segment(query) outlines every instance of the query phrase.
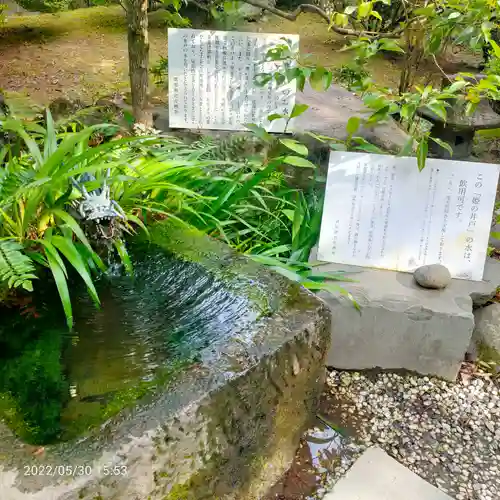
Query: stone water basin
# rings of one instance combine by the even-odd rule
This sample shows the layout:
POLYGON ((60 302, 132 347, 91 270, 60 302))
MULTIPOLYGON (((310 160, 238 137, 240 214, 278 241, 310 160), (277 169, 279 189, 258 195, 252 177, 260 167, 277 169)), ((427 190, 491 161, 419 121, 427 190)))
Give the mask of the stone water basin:
POLYGON ((130 245, 135 269, 133 278, 117 275, 100 278, 98 285, 103 308, 96 310, 84 293, 74 289, 75 329, 70 333, 62 326, 53 291, 44 291, 16 322, 2 308, 0 387, 0 499, 5 500, 93 500, 260 499, 292 463, 302 432, 311 424, 325 379, 324 358, 329 346, 329 313, 323 304, 307 291, 197 232, 161 222, 151 230, 151 243, 143 240, 130 245))

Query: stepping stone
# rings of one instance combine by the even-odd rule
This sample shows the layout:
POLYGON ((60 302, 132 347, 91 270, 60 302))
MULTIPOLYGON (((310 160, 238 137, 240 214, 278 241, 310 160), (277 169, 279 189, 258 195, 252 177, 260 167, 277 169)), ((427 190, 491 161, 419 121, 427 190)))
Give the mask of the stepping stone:
POLYGON ((326 494, 323 500, 448 500, 452 500, 452 498, 427 482, 392 458, 381 449, 377 447, 373 447, 365 451, 343 478, 337 482, 332 491, 326 494))

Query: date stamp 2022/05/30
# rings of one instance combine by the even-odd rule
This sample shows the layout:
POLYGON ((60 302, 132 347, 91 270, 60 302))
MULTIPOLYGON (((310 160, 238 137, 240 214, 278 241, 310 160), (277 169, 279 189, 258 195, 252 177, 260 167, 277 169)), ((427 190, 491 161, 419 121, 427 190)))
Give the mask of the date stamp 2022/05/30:
POLYGON ((48 476, 55 477, 60 476, 73 477, 97 475, 98 476, 125 476, 129 473, 126 465, 112 465, 114 464, 100 466, 86 465, 62 465, 42 464, 40 465, 25 465, 23 472, 24 476, 48 476))

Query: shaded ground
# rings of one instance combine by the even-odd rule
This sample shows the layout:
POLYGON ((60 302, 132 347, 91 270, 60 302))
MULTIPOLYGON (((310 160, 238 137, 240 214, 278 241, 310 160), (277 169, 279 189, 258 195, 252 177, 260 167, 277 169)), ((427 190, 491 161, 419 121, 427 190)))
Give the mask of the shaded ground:
MULTIPOLYGON (((81 9, 54 15, 48 14, 21 16, 9 19, 5 28, 0 29, 0 88, 10 91, 26 91, 37 103, 44 104, 59 97, 81 98, 85 100, 91 100, 114 91, 128 89, 128 62, 126 28, 124 11, 118 6, 81 9)), ((151 62, 155 61, 162 55, 167 56, 166 32, 161 23, 161 12, 156 12, 151 15, 150 41, 151 51, 151 62)))
MULTIPOLYGON (((0 31, 0 88, 9 91, 25 91, 37 102, 45 104, 59 97, 78 98, 91 101, 100 96, 128 89, 128 72, 126 28, 124 10, 119 6, 82 9, 56 14, 44 14, 12 17, 0 31)), ((325 23, 315 15, 301 15, 296 23, 270 15, 258 23, 248 23, 239 29, 260 32, 296 33, 300 35, 301 54, 313 54, 312 60, 328 67, 338 66, 350 60, 352 53, 339 51, 345 43, 344 39, 328 31, 325 23)), ((167 53, 167 35, 161 10, 150 14, 150 43, 152 64, 167 53)), ((380 57, 371 62, 370 68, 376 80, 386 85, 397 86, 400 60, 380 57)), ((429 63, 422 66, 422 83, 438 78, 439 71, 434 64, 429 63)), ((442 62, 446 70, 455 70, 456 57, 447 53, 446 61, 442 62)), ((194 25, 200 27, 199 21, 194 25)))

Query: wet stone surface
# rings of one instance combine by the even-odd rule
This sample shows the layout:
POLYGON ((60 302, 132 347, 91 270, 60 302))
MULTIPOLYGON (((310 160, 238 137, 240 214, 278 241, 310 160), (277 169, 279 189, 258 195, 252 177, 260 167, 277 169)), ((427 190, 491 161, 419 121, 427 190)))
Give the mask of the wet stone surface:
MULTIPOLYGON (((292 463, 301 436, 313 416, 325 381, 325 357, 330 341, 328 308, 310 293, 201 234, 165 220, 150 229, 151 241, 138 242, 131 253, 136 257, 134 279, 119 275, 105 284, 100 297, 104 307, 99 312, 83 299, 75 309, 75 328, 72 336, 66 335, 43 314, 52 308, 35 308, 28 331, 7 328, 0 337, 0 435, 0 500, 200 500, 207 497, 228 500, 251 500, 261 497, 292 463)), ((27 318, 18 314, 14 327, 29 323, 27 318)))
POLYGON ((322 498, 338 479, 344 475, 365 449, 376 445, 419 476, 457 500, 495 500, 500 498, 500 394, 497 384, 486 377, 463 377, 457 382, 448 382, 437 378, 421 377, 410 374, 334 371, 330 372, 322 399, 319 424, 326 420, 330 423, 326 435, 312 429, 304 436, 293 466, 265 499, 292 500, 322 498), (313 455, 318 451, 324 457, 321 461, 313 455))

